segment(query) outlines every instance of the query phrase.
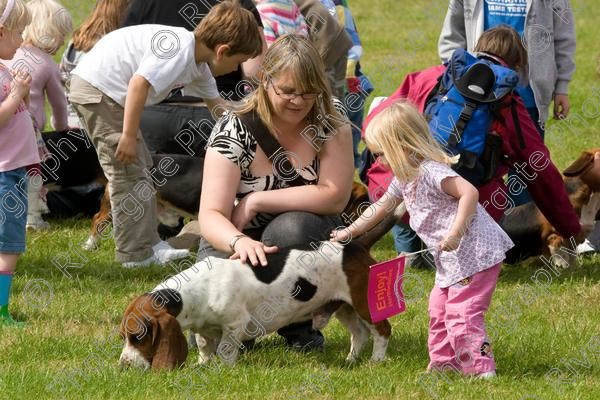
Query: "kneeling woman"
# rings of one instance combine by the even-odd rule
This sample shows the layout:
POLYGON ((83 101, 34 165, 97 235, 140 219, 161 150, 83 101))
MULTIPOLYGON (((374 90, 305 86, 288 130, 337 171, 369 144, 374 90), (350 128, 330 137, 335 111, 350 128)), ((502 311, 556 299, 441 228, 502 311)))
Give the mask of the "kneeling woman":
MULTIPOLYGON (((258 269, 267 264, 265 253, 274 253, 278 248, 328 239, 331 231, 342 224, 339 214, 344 208, 350 196, 354 170, 351 129, 335 106, 319 54, 307 40, 293 36, 282 36, 266 52, 261 67, 260 84, 239 109, 226 112, 216 124, 210 137, 205 159, 199 220, 202 238, 198 254, 200 259, 207 256, 238 257, 258 269), (283 159, 281 151, 275 154, 273 164, 257 141, 261 134, 276 139, 296 172, 289 175, 291 168, 277 168, 283 159)), ((322 348, 323 336, 311 328, 311 321, 282 328, 279 333, 285 337, 288 344, 295 348, 322 348)))

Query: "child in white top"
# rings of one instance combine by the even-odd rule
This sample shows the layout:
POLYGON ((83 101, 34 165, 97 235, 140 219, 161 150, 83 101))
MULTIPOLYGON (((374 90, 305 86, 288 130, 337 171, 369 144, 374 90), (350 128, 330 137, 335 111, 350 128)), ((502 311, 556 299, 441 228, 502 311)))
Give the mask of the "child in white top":
MULTIPOLYGON (((145 105, 157 104, 167 98, 172 91, 183 88, 185 95, 195 95, 201 97, 213 113, 220 114, 223 101, 220 97, 213 75, 220 75, 236 70, 241 63, 261 53, 263 41, 254 16, 235 2, 223 2, 213 8, 192 33, 183 28, 160 25, 140 25, 118 29, 101 38, 72 71, 69 99, 85 124, 86 129, 96 148, 104 173, 108 179, 117 259, 126 267, 144 266, 152 263, 165 264, 171 260, 187 256, 190 252, 173 249, 159 238, 156 228, 158 224, 157 218, 152 159, 139 130, 141 114, 145 105)), ((175 166, 167 167, 168 173, 175 173, 175 166)))
MULTIPOLYGON (((72 31, 72 20, 67 10, 54 0, 31 0, 26 5, 31 15, 31 23, 24 29, 23 46, 18 49, 14 58, 6 64, 11 68, 18 71, 26 71, 32 76, 32 81, 28 108, 33 118, 37 136, 41 160, 49 155, 41 135, 46 123, 45 103, 46 97, 52 109, 52 124, 56 130, 68 130, 67 111, 67 100, 62 84, 59 69, 52 57, 64 43, 65 37, 72 31)), ((48 228, 49 224, 42 219, 42 214, 49 212, 45 200, 45 191, 32 176, 29 181, 27 229, 35 230, 48 228)), ((33 171, 40 170, 34 167, 33 171)))
POLYGON ((332 233, 332 239, 346 241, 367 231, 383 219, 387 212, 392 211, 398 200, 403 200, 410 217, 410 226, 434 253, 437 280, 430 296, 429 312, 430 316, 429 343, 430 363, 428 368, 453 368, 465 374, 489 377, 495 375, 495 365, 482 317, 489 306, 505 252, 513 246, 511 240, 478 203, 478 190, 450 168, 451 160, 430 133, 427 123, 415 107, 408 103, 400 101, 391 105, 372 119, 365 132, 365 140, 371 152, 380 156, 393 172, 395 177, 385 195, 349 227, 332 233))
MULTIPOLYGON (((7 326, 21 326, 22 323, 15 321, 8 312, 9 295, 18 256, 25 251, 25 228, 27 208, 27 178, 26 167, 40 162, 31 118, 26 105, 32 77, 25 71, 16 73, 0 63, 0 266, 0 330, 7 326)), ((21 0, 0 0, 0 59, 11 59, 22 42, 23 30, 30 20, 29 12, 21 0)))

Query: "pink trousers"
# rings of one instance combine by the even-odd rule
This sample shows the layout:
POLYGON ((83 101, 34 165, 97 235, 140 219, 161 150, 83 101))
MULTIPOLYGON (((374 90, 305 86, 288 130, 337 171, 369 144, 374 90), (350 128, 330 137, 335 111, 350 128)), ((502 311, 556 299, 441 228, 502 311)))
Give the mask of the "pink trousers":
POLYGON ((500 263, 447 288, 441 288, 436 285, 432 290, 429 300, 429 330, 428 345, 430 360, 428 369, 453 370, 467 375, 478 374, 495 370, 495 363, 489 340, 486 333, 484 319, 484 314, 488 310, 501 267, 500 263))

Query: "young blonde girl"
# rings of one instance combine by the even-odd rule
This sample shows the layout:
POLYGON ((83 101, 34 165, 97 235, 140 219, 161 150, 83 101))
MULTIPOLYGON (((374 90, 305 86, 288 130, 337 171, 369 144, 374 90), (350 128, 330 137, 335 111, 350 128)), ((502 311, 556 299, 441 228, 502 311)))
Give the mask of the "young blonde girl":
POLYGON ((430 358, 428 370, 453 368, 467 375, 476 375, 487 378, 495 376, 495 363, 484 325, 484 314, 489 306, 505 252, 514 244, 478 203, 478 190, 450 168, 451 160, 430 133, 426 121, 414 106, 403 100, 390 105, 373 118, 365 132, 366 143, 373 154, 378 154, 394 173, 394 178, 384 196, 372 206, 374 210, 367 211, 348 228, 331 233, 334 240, 345 241, 360 235, 376 225, 399 200, 403 200, 410 217, 410 225, 433 252, 436 270, 435 285, 429 298, 429 337, 428 342, 430 358))
MULTIPOLYGON (((23 35, 23 46, 17 50, 15 57, 6 64, 13 69, 28 71, 32 78, 29 103, 28 107, 34 122, 34 126, 38 135, 38 145, 42 161, 48 154, 40 133, 44 128, 46 124, 45 101, 47 97, 52 110, 52 125, 57 130, 67 130, 69 126, 67 118, 67 102, 58 67, 52 57, 64 43, 65 37, 72 31, 72 20, 66 9, 54 0, 31 0, 25 4, 31 15, 31 22, 25 29, 23 35)), ((29 210, 27 220, 27 228, 35 230, 49 228, 48 223, 42 219, 42 214, 49 212, 44 200, 45 196, 39 179, 30 178, 29 187, 29 210)))
MULTIPOLYGON (((22 325, 15 321, 8 312, 9 295, 18 256, 25 251, 25 228, 27 208, 27 190, 26 167, 40 162, 33 125, 25 101, 28 96, 31 78, 27 71, 13 72, 0 61, 0 200, 0 262, 0 327, 22 325)), ((29 12, 21 0, 0 0, 0 59, 12 59, 22 42, 23 30, 30 20, 29 12)))

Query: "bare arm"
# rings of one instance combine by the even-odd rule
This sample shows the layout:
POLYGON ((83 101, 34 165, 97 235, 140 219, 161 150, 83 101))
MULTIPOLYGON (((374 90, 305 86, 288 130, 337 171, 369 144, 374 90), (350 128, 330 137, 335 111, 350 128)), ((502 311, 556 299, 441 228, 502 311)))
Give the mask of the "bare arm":
MULTIPOLYGON (((231 253, 230 244, 232 239, 237 235, 241 235, 241 228, 237 229, 230 220, 234 203, 241 176, 239 168, 232 162, 212 148, 208 148, 205 156, 202 192, 211 194, 203 196, 200 203, 199 218, 201 235, 206 240, 216 249, 224 252, 231 253)), ((260 261, 262 265, 267 265, 265 253, 276 251, 276 247, 268 247, 247 237, 239 240, 235 243, 235 249, 244 263, 248 257, 254 266, 260 261)))
POLYGON ((120 138, 115 155, 116 159, 126 164, 136 161, 137 156, 137 135, 139 130, 141 115, 149 92, 150 84, 145 78, 140 75, 134 74, 132 78, 130 79, 126 97, 124 111, 123 132, 120 138))
POLYGON ((399 203, 399 199, 389 193, 385 193, 376 203, 371 204, 368 210, 365 210, 351 225, 344 229, 340 229, 336 230, 331 233, 331 240, 346 242, 355 238, 367 232, 383 220, 387 213, 394 212, 396 207, 399 203))
POLYGON ((446 251, 452 251, 458 248, 460 241, 467 231, 471 218, 475 215, 478 201, 478 192, 476 188, 462 177, 450 177, 442 180, 441 186, 443 191, 458 200, 458 208, 456 216, 452 225, 442 241, 440 245, 441 250, 446 251))

